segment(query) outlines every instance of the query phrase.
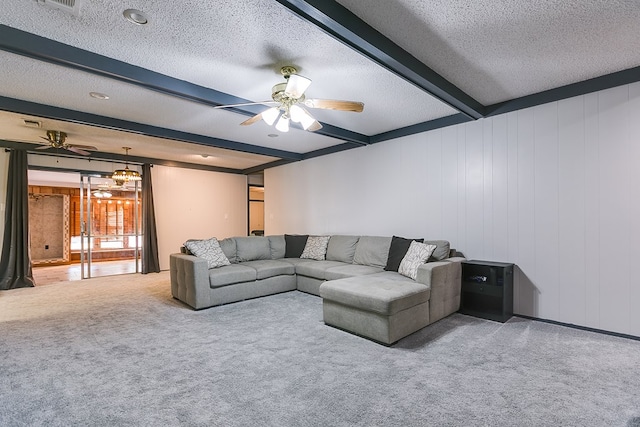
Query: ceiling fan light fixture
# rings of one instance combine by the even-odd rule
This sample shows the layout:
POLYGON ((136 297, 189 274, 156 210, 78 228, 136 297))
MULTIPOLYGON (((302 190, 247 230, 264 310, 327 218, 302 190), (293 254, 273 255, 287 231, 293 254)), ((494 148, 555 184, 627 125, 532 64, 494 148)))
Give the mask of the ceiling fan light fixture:
POLYGON ((262 119, 270 126, 274 124, 280 113, 279 108, 277 107, 272 107, 262 113, 262 119))
POLYGON ((297 105, 292 105, 290 108, 291 120, 301 124, 304 130, 306 130, 315 122, 315 118, 310 114, 303 108, 297 105))
POLYGON ((97 190, 92 192, 92 195, 97 198, 108 198, 112 197, 112 193, 111 193, 107 191, 99 190, 97 190))
POLYGON ((311 80, 305 77, 295 74, 291 74, 288 78, 287 84, 285 90, 285 94, 290 97, 296 99, 300 98, 304 93, 311 83, 311 80))
POLYGON ((275 126, 276 129, 282 132, 287 132, 289 131, 290 119, 286 114, 283 114, 278 121, 275 126))

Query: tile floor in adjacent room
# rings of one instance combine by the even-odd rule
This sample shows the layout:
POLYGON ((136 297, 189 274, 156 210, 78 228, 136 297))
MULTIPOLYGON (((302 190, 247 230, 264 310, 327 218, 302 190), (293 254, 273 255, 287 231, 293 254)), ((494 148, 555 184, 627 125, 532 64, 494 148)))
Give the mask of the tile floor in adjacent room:
MULTIPOLYGON (((33 267, 33 276, 37 286, 48 285, 61 282, 81 280, 81 264, 76 264, 49 266, 37 266, 33 267)), ((103 261, 91 263, 91 277, 98 277, 122 274, 136 273, 135 260, 119 260, 117 261, 103 261)), ((87 271, 85 266, 85 273, 87 271)))

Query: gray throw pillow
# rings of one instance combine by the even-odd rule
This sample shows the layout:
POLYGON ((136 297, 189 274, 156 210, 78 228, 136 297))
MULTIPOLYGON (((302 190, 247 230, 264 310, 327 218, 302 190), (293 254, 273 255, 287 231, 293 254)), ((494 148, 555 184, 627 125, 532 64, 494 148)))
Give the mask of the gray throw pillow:
POLYGON ((418 268, 428 260, 436 248, 436 246, 412 241, 406 254, 402 260, 398 269, 398 273, 416 280, 418 268))
POLYGON ((299 258, 304 259, 325 260, 327 250, 327 246, 331 236, 309 236, 306 243, 305 248, 299 258))
POLYGON ((216 268, 228 265, 230 265, 229 261, 222 250, 217 239, 215 237, 205 240, 189 240, 184 243, 184 245, 194 256, 207 260, 208 268, 216 268))

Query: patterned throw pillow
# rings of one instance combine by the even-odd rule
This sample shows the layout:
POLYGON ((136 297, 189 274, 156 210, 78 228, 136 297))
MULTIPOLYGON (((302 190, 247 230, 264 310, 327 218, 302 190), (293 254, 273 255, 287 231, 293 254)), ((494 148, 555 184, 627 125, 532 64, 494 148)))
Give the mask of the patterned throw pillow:
POLYGON ((418 268, 427 261, 436 248, 436 245, 430 245, 413 241, 412 241, 408 250, 401 262, 398 271, 401 274, 416 280, 418 268))
POLYGON ((193 255, 207 260, 208 264, 208 268, 215 268, 230 265, 230 262, 223 252, 217 239, 215 237, 205 240, 190 240, 184 243, 184 245, 193 255))
POLYGON ((325 260, 326 253, 329 240, 331 236, 309 236, 307 240, 306 244, 300 258, 304 259, 325 260))

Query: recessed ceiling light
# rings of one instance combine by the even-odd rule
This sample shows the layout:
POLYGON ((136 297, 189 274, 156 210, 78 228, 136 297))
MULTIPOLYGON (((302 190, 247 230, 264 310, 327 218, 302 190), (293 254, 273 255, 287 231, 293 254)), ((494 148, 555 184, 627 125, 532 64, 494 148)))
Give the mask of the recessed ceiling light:
POLYGON ((90 92, 89 95, 94 98, 96 99, 105 100, 109 99, 109 96, 105 94, 97 92, 90 92))
POLYGON ((279 136, 278 134, 269 134, 266 136, 273 138, 275 138, 279 136))
POLYGON ((201 154, 201 157, 203 158, 207 158, 210 156, 207 154, 201 154))
POLYGON ((130 22, 139 25, 144 25, 148 23, 148 19, 145 13, 141 11, 134 9, 128 9, 123 12, 123 16, 130 22))

